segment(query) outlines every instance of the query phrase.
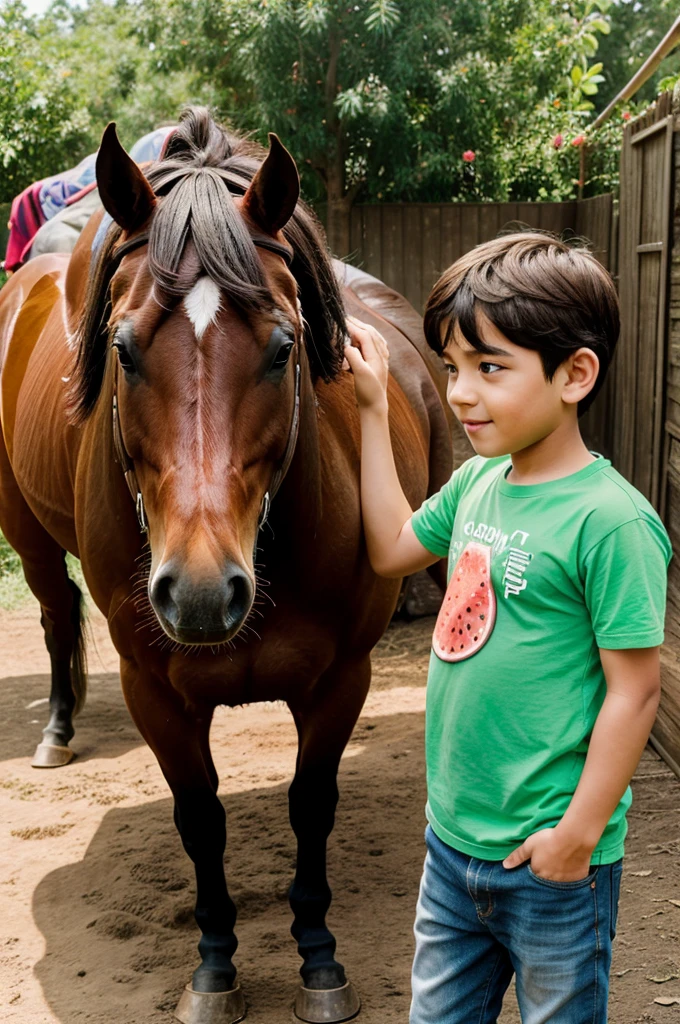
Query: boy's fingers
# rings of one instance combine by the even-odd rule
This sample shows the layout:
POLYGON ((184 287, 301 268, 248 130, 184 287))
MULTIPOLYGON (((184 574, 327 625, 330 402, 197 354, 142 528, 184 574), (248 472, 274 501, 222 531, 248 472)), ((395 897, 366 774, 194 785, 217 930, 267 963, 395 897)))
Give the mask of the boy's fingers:
POLYGON ((364 361, 361 351, 356 347, 346 343, 344 350, 344 359, 348 364, 350 369, 364 361))
POLYGON ((362 338, 365 336, 371 339, 376 348, 388 352, 388 346, 383 336, 376 328, 353 317, 348 315, 346 319, 353 332, 359 334, 362 338))
POLYGON ((513 851, 503 861, 503 866, 507 869, 511 869, 520 865, 529 859, 531 855, 525 842, 513 851))

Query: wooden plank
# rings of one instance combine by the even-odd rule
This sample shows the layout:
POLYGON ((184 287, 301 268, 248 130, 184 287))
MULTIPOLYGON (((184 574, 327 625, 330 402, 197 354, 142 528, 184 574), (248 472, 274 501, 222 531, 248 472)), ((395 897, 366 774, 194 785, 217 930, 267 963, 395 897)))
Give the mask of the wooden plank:
POLYGON ((673 445, 677 446, 678 442, 672 438, 671 434, 665 429, 662 438, 662 465, 663 469, 662 478, 659 488, 658 506, 657 506, 660 517, 664 522, 667 512, 667 491, 669 484, 670 472, 672 463, 671 454, 673 445))
POLYGON ((628 479, 651 501, 654 497, 652 493, 652 468, 654 452, 655 387, 657 360, 657 332, 659 285, 661 262, 658 252, 639 256, 637 348, 637 360, 638 368, 636 405, 627 411, 634 424, 633 441, 633 474, 628 479))
POLYGON ((402 255, 404 271, 404 289, 403 294, 422 316, 423 304, 422 265, 418 241, 421 236, 421 206, 416 204, 406 204, 403 211, 403 242, 402 255))
POLYGON ((354 265, 360 267, 363 265, 363 206, 356 205, 352 207, 350 214, 350 252, 347 259, 354 265))
POLYGON ((642 253, 659 252, 663 251, 664 245, 662 241, 656 242, 649 242, 637 246, 637 252, 642 253))
POLYGON ((442 271, 452 265, 463 253, 461 237, 461 204, 446 204, 441 206, 441 226, 440 259, 442 271))
POLYGON ((653 467, 652 482, 652 501, 664 518, 666 513, 667 483, 667 455, 669 446, 663 435, 662 424, 666 414, 664 395, 664 377, 668 375, 670 368, 671 352, 668 340, 668 292, 671 238, 670 229, 672 210, 673 166, 673 117, 667 117, 664 122, 666 126, 666 134, 662 141, 660 156, 663 170, 663 180, 660 195, 660 221, 659 225, 663 247, 661 259, 657 322, 657 353, 655 391, 653 467))
POLYGON ((403 294, 404 286, 403 241, 403 214, 404 208, 402 204, 390 204, 383 207, 382 228, 382 273, 384 282, 392 288, 403 294))
POLYGON ((613 200, 612 194, 608 194, 577 201, 576 234, 590 242, 590 249, 602 265, 609 269, 611 242, 611 227, 613 200))
POLYGON ((479 205, 478 210, 479 242, 490 241, 496 237, 500 224, 497 204, 491 203, 484 203, 479 205))
MULTIPOLYGON (((672 769, 677 772, 680 762, 680 567, 677 556, 671 562, 669 568, 667 605, 665 627, 665 641, 661 651, 661 670, 662 692, 660 706, 652 736, 654 744, 672 769)), ((674 552, 680 551, 680 478, 673 474, 669 474, 668 516, 666 525, 674 552)))
POLYGON ((572 218, 574 212, 572 208, 572 204, 566 203, 562 203, 544 202, 539 204, 539 227, 542 229, 558 235, 566 228, 575 228, 575 223, 572 218))
POLYGON ((499 205, 499 232, 505 233, 517 228, 516 222, 518 218, 517 207, 518 203, 505 203, 499 205))
POLYGON ((640 172, 642 187, 636 197, 640 207, 639 234, 636 248, 638 304, 637 315, 637 398, 634 417, 634 463, 631 481, 653 504, 657 497, 653 490, 655 447, 655 395, 658 355, 658 309, 660 278, 662 270, 661 253, 656 249, 640 253, 640 247, 659 239, 659 190, 662 183, 659 178, 664 169, 658 162, 658 138, 646 136, 647 142, 633 151, 633 158, 640 172))
POLYGON ((460 210, 460 232, 462 253, 464 254, 468 252, 477 245, 480 240, 480 236, 478 218, 478 210, 479 208, 477 204, 462 204, 460 210))
POLYGON ((619 255, 620 263, 619 271, 621 312, 621 334, 616 358, 617 417, 615 435, 614 462, 618 470, 632 482, 634 471, 634 427, 640 416, 637 404, 637 390, 638 350, 637 346, 638 308, 638 259, 636 248, 640 241, 641 192, 640 163, 641 150, 632 150, 630 130, 625 129, 621 157, 620 194, 621 213, 619 255))
POLYGON ((368 273, 382 280, 382 207, 378 204, 366 204, 363 209, 363 266, 368 273))
POLYGON ((633 146, 641 142, 663 130, 665 126, 662 119, 656 122, 657 123, 652 124, 633 135, 631 141, 633 146))
POLYGON ((440 207, 435 204, 422 204, 422 224, 420 244, 422 256, 422 285, 423 291, 420 308, 424 308, 428 296, 435 282, 440 276, 442 271, 441 250, 441 214, 440 207))
POLYGON ((618 200, 613 200, 611 213, 609 251, 608 269, 616 284, 618 281, 618 268, 619 264, 618 257, 619 223, 619 213, 620 205, 618 200))
POLYGON ((540 227, 540 204, 529 202, 519 202, 516 204, 517 210, 517 220, 523 225, 536 228, 540 227))

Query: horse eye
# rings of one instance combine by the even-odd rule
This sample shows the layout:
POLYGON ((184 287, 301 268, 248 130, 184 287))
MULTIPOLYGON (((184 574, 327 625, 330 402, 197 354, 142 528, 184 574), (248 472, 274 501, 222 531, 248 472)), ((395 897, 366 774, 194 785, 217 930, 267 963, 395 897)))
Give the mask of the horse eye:
POLYGON ((112 347, 116 349, 121 367, 125 373, 131 374, 135 374, 137 370, 136 366, 128 350, 122 341, 113 339, 112 347))
POLYGON ((288 340, 281 345, 275 355, 269 368, 270 371, 275 371, 284 369, 286 366, 293 348, 293 340, 288 340))

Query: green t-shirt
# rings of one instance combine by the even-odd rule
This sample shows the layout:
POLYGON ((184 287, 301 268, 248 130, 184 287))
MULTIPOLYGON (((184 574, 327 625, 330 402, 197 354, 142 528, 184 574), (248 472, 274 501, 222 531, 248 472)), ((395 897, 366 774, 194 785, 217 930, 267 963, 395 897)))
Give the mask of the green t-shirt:
MULTIPOLYGON (((416 537, 431 553, 449 556, 449 575, 469 541, 491 546, 491 579, 497 601, 496 622, 486 644, 465 660, 450 664, 431 652, 426 701, 427 817, 438 838, 466 855, 500 861, 533 832, 557 824, 566 811, 582 773, 591 732, 607 690, 598 649, 646 648, 663 643, 667 566, 673 553, 666 531, 650 503, 600 456, 580 471, 557 480, 526 486, 508 483, 510 457, 487 459, 475 456, 456 470, 447 484, 416 511, 411 520, 416 537)), ((609 864, 622 856, 631 792, 627 789, 593 853, 593 863, 609 864)))

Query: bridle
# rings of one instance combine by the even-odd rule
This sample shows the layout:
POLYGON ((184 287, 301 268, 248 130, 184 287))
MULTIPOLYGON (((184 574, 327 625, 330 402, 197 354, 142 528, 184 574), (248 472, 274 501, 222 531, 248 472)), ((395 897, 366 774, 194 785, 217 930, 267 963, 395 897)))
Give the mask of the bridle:
MULTIPOLYGON (((144 534, 148 534, 148 524, 142 495, 133 462, 125 447, 118 408, 117 393, 118 363, 116 358, 114 369, 112 412, 113 439, 115 458, 123 469, 124 477, 134 503, 140 530, 144 534)), ((289 469, 294 455, 299 429, 300 407, 300 388, 301 368, 298 340, 296 348, 294 408, 285 451, 280 464, 274 472, 263 498, 258 520, 258 532, 268 520, 271 503, 279 489, 289 469)), ((108 266, 104 286, 108 292, 112 279, 122 260, 126 255, 148 243, 150 234, 146 232, 127 240, 116 249, 108 266)), ((265 235, 251 234, 252 241, 258 247, 272 252, 282 257, 288 267, 292 263, 293 253, 289 246, 280 243, 265 235)))

